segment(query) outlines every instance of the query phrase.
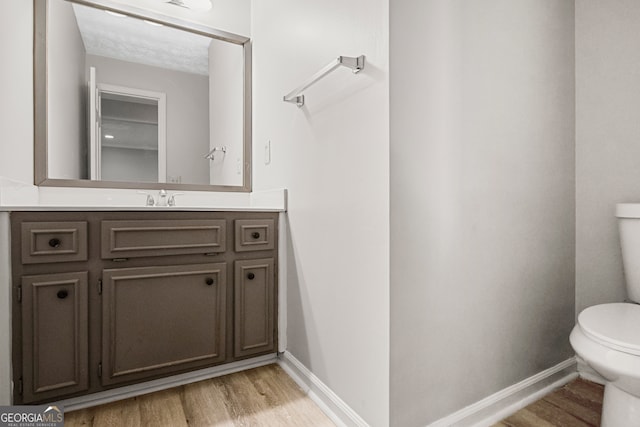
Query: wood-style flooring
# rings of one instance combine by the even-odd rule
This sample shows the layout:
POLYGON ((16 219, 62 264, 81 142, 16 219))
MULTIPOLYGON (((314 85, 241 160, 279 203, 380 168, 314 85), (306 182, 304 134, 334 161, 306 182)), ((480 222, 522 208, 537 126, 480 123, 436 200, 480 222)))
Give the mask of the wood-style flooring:
MULTIPOLYGON (((189 427, 222 426, 226 427, 245 426, 293 427, 308 426, 328 427, 334 425, 326 415, 319 409, 278 365, 274 364, 258 368, 124 400, 101 406, 65 413, 65 427, 87 426, 92 427, 189 427)), ((517 412, 491 427, 599 427, 603 395, 603 386, 581 379, 577 379, 517 412)))
POLYGON ((87 426, 94 427, 193 427, 216 426, 232 427, 239 426, 289 426, 293 427, 308 426, 335 426, 328 417, 305 394, 277 364, 266 366, 128 399, 96 407, 65 413, 65 427, 87 426))
POLYGON ((604 386, 581 379, 577 379, 524 408, 491 427, 586 427, 591 426, 596 427, 600 426, 600 420, 604 390, 604 386))

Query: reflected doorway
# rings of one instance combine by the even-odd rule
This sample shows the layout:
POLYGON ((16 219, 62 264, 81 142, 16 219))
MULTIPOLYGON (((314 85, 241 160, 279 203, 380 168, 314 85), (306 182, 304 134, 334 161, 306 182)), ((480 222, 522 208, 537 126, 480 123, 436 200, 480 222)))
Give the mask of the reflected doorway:
POLYGON ((89 105, 95 105, 95 119, 90 120, 93 128, 90 132, 91 179, 111 181, 166 183, 166 95, 161 93, 100 83, 96 86, 95 101, 89 105))

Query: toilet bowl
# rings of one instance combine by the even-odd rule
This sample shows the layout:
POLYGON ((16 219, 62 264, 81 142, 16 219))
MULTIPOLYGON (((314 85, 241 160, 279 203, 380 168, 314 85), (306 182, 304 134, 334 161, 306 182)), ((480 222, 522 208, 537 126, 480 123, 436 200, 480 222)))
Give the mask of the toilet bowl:
POLYGON ((617 427, 640 426, 640 305, 629 303, 613 303, 593 306, 582 311, 570 336, 570 342, 576 353, 582 359, 606 380, 601 426, 606 427, 617 427))
POLYGON ((625 277, 626 293, 630 302, 595 305, 584 309, 578 317, 578 321, 570 336, 570 342, 577 355, 606 380, 601 423, 602 427, 640 427, 640 203, 616 204, 616 211, 625 277))

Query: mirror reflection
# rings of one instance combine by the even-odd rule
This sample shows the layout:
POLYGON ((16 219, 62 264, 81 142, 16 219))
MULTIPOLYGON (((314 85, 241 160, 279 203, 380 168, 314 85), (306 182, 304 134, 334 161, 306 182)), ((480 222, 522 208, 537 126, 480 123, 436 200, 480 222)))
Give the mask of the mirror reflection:
POLYGON ((99 99, 97 121, 100 125, 95 133, 99 139, 92 141, 90 145, 96 145, 95 152, 91 154, 97 158, 90 162, 91 172, 91 179, 114 181, 150 182, 166 182, 166 170, 163 166, 166 162, 165 124, 166 110, 166 98, 164 93, 143 92, 129 88, 99 85, 97 95, 99 99))
POLYGON ((250 123, 246 123, 246 94, 245 46, 242 42, 225 40, 178 28, 150 19, 143 19, 64 0, 47 0, 46 61, 46 184, 52 180, 82 180, 78 185, 109 182, 118 187, 118 183, 185 184, 224 186, 248 190, 249 161, 247 152, 250 123))

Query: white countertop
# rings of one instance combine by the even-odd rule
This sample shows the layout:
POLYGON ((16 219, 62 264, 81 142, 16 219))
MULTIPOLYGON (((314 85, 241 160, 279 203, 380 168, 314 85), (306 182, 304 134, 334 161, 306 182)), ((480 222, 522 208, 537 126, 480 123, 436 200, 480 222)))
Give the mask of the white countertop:
MULTIPOLYGON (((249 211, 284 212, 287 208, 287 190, 282 188, 249 192, 222 192, 188 191, 175 196, 176 206, 145 206, 146 194, 140 194, 140 190, 52 187, 42 187, 11 181, 0 177, 0 211, 154 211, 249 211)), ((152 195, 157 200, 157 191, 149 190, 141 190, 152 195)), ((167 191, 168 196, 179 191, 167 191)))
POLYGON ((84 205, 70 206, 41 205, 39 206, 4 206, 0 207, 0 211, 67 211, 165 211, 206 211, 229 212, 245 212, 249 211, 264 212, 284 212, 284 209, 248 206, 249 207, 228 207, 212 206, 208 207, 196 206, 153 207, 113 206, 82 206, 84 205))

